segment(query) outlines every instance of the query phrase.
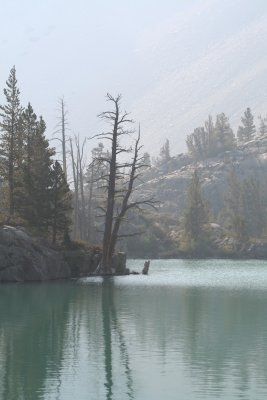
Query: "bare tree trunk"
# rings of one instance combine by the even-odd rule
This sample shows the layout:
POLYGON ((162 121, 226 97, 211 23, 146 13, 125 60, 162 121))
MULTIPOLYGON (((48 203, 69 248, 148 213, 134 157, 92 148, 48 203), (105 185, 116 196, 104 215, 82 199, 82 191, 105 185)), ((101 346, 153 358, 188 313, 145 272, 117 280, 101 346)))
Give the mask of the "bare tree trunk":
POLYGON ((66 153, 66 134, 65 136, 66 128, 66 115, 64 99, 62 97, 61 102, 61 115, 62 123, 61 121, 62 133, 62 146, 63 164, 63 171, 65 175, 66 180, 67 182, 67 172, 66 153))
POLYGON ((110 271, 111 265, 110 250, 109 250, 112 231, 115 197, 116 171, 117 147, 118 131, 119 109, 119 102, 120 98, 118 97, 114 100, 115 108, 114 123, 113 127, 112 142, 112 150, 111 155, 109 175, 108 182, 108 190, 107 205, 104 230, 103 243, 102 267, 104 274, 110 271))
POLYGON ((89 187, 89 191, 88 204, 87 213, 88 217, 87 222, 87 238, 90 243, 92 240, 92 232, 93 228, 92 223, 93 225, 92 210, 92 204, 93 194, 94 176, 94 162, 92 162, 91 177, 90 176, 89 187))
POLYGON ((70 149, 72 164, 73 179, 74 185, 74 220, 73 235, 74 239, 77 239, 78 225, 78 183, 76 175, 76 165, 74 157, 73 147, 72 143, 72 139, 70 137, 70 149))
POLYGON ((105 178, 107 183, 106 187, 107 193, 107 200, 105 208, 101 207, 104 212, 105 219, 104 223, 103 250, 101 263, 98 269, 99 273, 111 273, 112 259, 115 249, 121 223, 127 211, 131 208, 135 208, 140 210, 140 206, 144 204, 149 205, 154 204, 152 199, 136 201, 129 204, 129 200, 133 190, 135 180, 139 177, 138 171, 144 167, 143 157, 139 157, 139 151, 143 147, 139 145, 140 137, 140 126, 139 129, 139 134, 135 144, 134 153, 131 163, 127 162, 119 163, 118 156, 122 153, 129 153, 131 150, 120 145, 120 137, 127 135, 132 131, 125 129, 125 125, 134 122, 128 118, 128 113, 121 113, 120 108, 120 101, 121 97, 119 94, 115 99, 108 93, 107 100, 112 102, 114 106, 114 110, 101 113, 99 117, 111 123, 114 128, 110 131, 95 136, 105 139, 111 140, 111 157, 104 159, 108 162, 109 170, 105 178), (116 217, 114 214, 115 201, 118 209, 116 217))
POLYGON ((129 199, 132 193, 133 189, 134 182, 136 175, 137 166, 138 158, 138 153, 140 149, 139 145, 140 137, 140 128, 139 130, 139 135, 137 140, 136 141, 135 145, 134 156, 132 162, 129 180, 128 187, 123 198, 121 207, 120 211, 115 220, 113 228, 111 235, 109 249, 109 259, 111 259, 114 253, 120 227, 122 221, 127 211, 129 199))
POLYGON ((86 220, 85 202, 84 191, 84 183, 83 170, 82 163, 84 151, 84 145, 85 147, 86 138, 84 141, 82 145, 82 149, 80 148, 80 144, 79 137, 77 138, 76 136, 77 158, 77 180, 79 180, 80 184, 81 203, 80 224, 81 239, 84 240, 86 239, 86 224, 85 226, 86 220))

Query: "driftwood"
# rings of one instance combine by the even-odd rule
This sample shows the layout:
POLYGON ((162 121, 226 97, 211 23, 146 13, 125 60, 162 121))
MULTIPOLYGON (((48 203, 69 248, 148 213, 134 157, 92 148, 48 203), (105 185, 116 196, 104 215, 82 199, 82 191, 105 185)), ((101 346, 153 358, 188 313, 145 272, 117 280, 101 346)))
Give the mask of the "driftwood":
POLYGON ((147 275, 149 270, 150 263, 149 259, 148 261, 145 261, 144 266, 142 272, 143 275, 147 275))

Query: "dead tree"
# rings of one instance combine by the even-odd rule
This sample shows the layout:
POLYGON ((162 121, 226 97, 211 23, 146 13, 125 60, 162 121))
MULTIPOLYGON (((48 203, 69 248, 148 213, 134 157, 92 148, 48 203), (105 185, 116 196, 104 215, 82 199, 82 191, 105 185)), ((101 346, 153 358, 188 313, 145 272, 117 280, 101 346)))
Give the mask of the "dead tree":
POLYGON ((70 143, 70 151, 71 157, 73 178, 74 190, 74 222, 73 235, 74 239, 78 238, 82 240, 87 240, 86 225, 87 216, 86 215, 86 211, 84 189, 84 182, 85 184, 84 175, 84 151, 86 142, 85 138, 81 145, 79 137, 75 135, 74 139, 75 143, 75 150, 72 142, 72 138, 69 139, 70 143))
POLYGON ((65 102, 63 97, 58 100, 59 106, 58 110, 59 114, 58 118, 59 122, 56 126, 57 130, 54 132, 61 135, 61 138, 57 138, 60 140, 62 147, 62 155, 63 167, 63 171, 67 181, 67 159, 66 155, 67 151, 66 146, 67 139, 66 138, 66 132, 68 128, 67 112, 65 102))
POLYGON ((72 138, 69 139, 70 145, 70 150, 72 165, 73 182, 74 186, 74 212, 73 231, 73 236, 75 240, 77 238, 78 230, 78 218, 79 220, 78 214, 79 194, 79 181, 77 178, 77 170, 74 152, 72 141, 72 138))
POLYGON ((86 240, 87 239, 86 230, 86 209, 85 205, 84 186, 85 181, 84 180, 84 174, 83 170, 84 168, 83 164, 84 156, 84 149, 86 141, 86 139, 85 138, 81 146, 79 137, 75 136, 75 140, 77 152, 77 178, 79 181, 80 185, 80 214, 79 212, 80 220, 80 236, 82 240, 86 240))
POLYGON ((86 197, 87 209, 86 207, 87 215, 87 238, 89 242, 93 242, 97 243, 98 237, 99 232, 96 223, 96 213, 97 207, 105 195, 103 185, 103 181, 102 177, 107 174, 107 162, 102 160, 109 158, 109 154, 104 149, 104 145, 100 142, 97 146, 92 149, 92 158, 90 163, 87 168, 86 175, 86 180, 87 184, 86 189, 87 199, 86 197))
POLYGON ((104 274, 111 273, 112 259, 118 238, 120 237, 119 232, 121 224, 128 210, 135 208, 140 210, 143 205, 151 206, 155 207, 155 202, 152 198, 140 200, 131 201, 131 196, 134 189, 134 183, 140 177, 139 170, 144 166, 143 159, 140 155, 141 146, 140 145, 140 131, 134 147, 132 160, 129 162, 119 162, 119 156, 124 153, 130 153, 131 149, 121 146, 121 139, 133 132, 126 128, 133 123, 127 112, 121 112, 120 105, 121 96, 119 95, 115 98, 107 93, 107 100, 113 104, 114 108, 112 111, 107 111, 100 114, 99 117, 108 122, 113 129, 95 136, 111 142, 111 150, 110 157, 103 160, 108 163, 109 169, 107 175, 101 179, 105 179, 107 196, 106 203, 102 209, 104 218, 103 247, 103 252, 99 272, 104 274))

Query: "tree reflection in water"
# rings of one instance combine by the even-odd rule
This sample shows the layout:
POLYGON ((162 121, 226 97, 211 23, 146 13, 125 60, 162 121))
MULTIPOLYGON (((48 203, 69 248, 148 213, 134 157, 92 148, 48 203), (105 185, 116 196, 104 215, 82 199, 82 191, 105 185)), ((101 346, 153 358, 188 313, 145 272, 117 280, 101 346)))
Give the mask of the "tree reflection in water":
POLYGON ((1 390, 0 398, 4 400, 15 399, 36 400, 44 398, 46 381, 53 377, 60 392, 60 371, 62 364, 65 341, 66 326, 69 303, 68 299, 69 293, 67 289, 59 299, 57 285, 39 285, 6 285, 1 287, 0 298, 0 310, 1 322, 0 333, 1 347, 5 351, 1 355, 1 390))
POLYGON ((112 373, 113 369, 112 354, 112 337, 113 335, 117 337, 119 345, 121 364, 124 368, 124 373, 126 377, 127 392, 127 396, 130 400, 134 398, 133 383, 132 372, 130 366, 130 359, 125 338, 118 319, 116 309, 114 302, 114 283, 113 278, 104 278, 102 289, 102 305, 103 327, 104 348, 105 360, 105 374, 106 380, 105 384, 106 388, 106 400, 113 400, 113 380, 112 373))

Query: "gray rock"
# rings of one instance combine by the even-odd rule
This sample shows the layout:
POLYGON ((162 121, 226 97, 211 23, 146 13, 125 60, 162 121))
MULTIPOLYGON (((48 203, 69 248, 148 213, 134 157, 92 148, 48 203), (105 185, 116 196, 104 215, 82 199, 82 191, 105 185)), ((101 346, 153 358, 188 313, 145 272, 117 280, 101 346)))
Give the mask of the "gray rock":
POLYGON ((9 282, 40 281, 70 278, 71 276, 71 271, 69 265, 64 261, 63 254, 52 249, 46 246, 36 239, 27 233, 24 229, 19 227, 4 226, 0 228, 0 282, 9 282))
POLYGON ((227 151, 204 161, 193 162, 188 155, 180 155, 174 158, 173 164, 167 170, 164 165, 157 168, 151 168, 144 176, 141 183, 136 187, 136 197, 139 199, 152 197, 161 202, 159 212, 166 213, 170 213, 176 216, 182 215, 186 206, 187 200, 187 190, 191 180, 195 167, 198 170, 202 185, 203 194, 216 217, 223 208, 225 195, 228 185, 228 178, 230 170, 234 168, 237 176, 240 181, 253 176, 257 178, 260 182, 265 182, 267 170, 267 138, 258 138, 258 139, 247 143, 231 151, 227 151))
POLYGON ((267 258, 267 243, 258 243, 254 244, 251 244, 247 251, 248 256, 249 256, 252 258, 265 258, 263 259, 267 258))

